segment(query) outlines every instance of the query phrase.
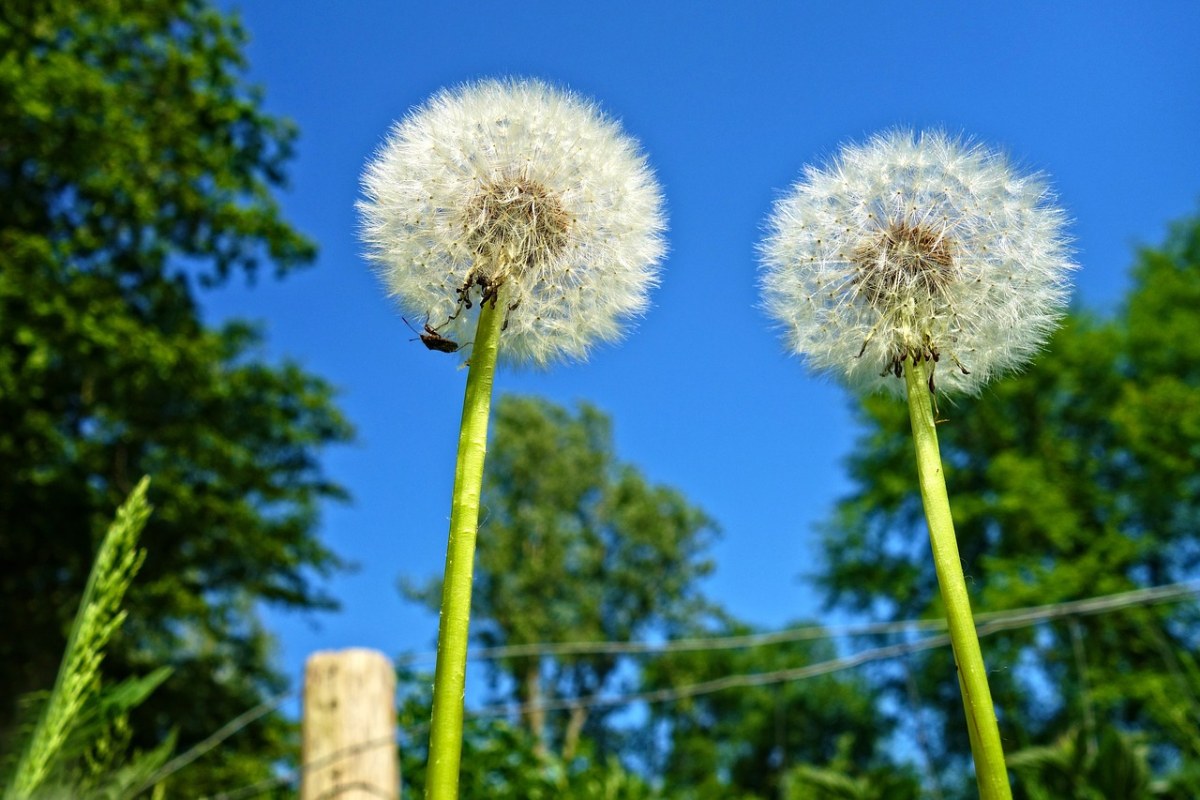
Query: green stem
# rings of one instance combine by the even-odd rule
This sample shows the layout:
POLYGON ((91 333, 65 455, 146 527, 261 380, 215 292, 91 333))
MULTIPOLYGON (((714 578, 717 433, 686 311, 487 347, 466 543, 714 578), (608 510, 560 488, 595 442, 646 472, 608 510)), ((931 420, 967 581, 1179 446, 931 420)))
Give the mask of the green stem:
POLYGON ((973 619, 955 535, 941 462, 925 362, 909 360, 905 362, 908 402, 916 453, 921 493, 929 529, 934 562, 947 619, 964 705, 980 794, 982 800, 1011 800, 1011 792, 997 723, 978 637, 973 619))
POLYGON ((138 538, 150 514, 150 507, 145 498, 150 478, 142 478, 118 510, 101 543, 89 574, 68 639, 54 686, 16 767, 10 784, 3 794, 4 800, 19 800, 33 796, 47 777, 77 725, 86 704, 95 698, 99 670, 105 649, 125 618, 120 606, 145 555, 138 548, 138 538))
POLYGON ((426 790, 426 800, 453 800, 457 799, 462 743, 466 663, 473 566, 492 389, 504 312, 495 302, 483 302, 481 308, 468 373, 460 432, 446 564, 444 576, 434 689, 426 790))

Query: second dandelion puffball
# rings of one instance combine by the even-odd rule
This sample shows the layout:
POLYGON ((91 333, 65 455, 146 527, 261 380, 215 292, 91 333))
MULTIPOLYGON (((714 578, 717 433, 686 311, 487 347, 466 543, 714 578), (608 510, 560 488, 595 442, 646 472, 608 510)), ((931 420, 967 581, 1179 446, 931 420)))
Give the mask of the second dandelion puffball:
POLYGON ((441 92, 398 122, 362 179, 367 197, 360 205, 370 258, 405 311, 435 329, 438 337, 464 342, 473 335, 473 310, 480 300, 503 297, 505 322, 499 355, 507 362, 543 365, 559 359, 583 357, 593 343, 619 339, 625 319, 644 311, 665 249, 662 193, 636 143, 586 99, 537 81, 488 80, 441 92))
POLYGON ((785 329, 791 346, 816 370, 832 373, 854 388, 904 392, 901 367, 905 359, 936 361, 937 388, 949 392, 976 393, 991 377, 1021 366, 1042 346, 1064 311, 1072 268, 1063 215, 1040 176, 1015 173, 1001 154, 936 132, 894 131, 877 136, 865 144, 846 146, 826 167, 809 167, 794 188, 775 205, 762 251, 765 306, 785 329))

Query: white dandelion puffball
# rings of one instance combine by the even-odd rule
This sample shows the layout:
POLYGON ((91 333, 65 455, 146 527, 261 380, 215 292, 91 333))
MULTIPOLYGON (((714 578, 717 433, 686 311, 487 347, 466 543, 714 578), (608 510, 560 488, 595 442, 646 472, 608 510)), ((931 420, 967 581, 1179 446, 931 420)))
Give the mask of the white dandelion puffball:
POLYGON ((892 131, 875 137, 863 145, 848 145, 824 168, 807 167, 802 179, 774 207, 762 251, 764 306, 785 328, 791 346, 814 370, 831 372, 855 389, 904 392, 903 363, 906 358, 931 361, 939 391, 975 393, 992 377, 1023 365, 1043 344, 1061 316, 1069 293, 1070 256, 1064 216, 1040 177, 1015 174, 1002 155, 938 132, 892 131))
POLYGON ((619 339, 624 318, 644 312, 665 249, 663 204, 660 189, 637 144, 591 102, 575 94, 530 80, 487 80, 438 93, 395 125, 384 145, 368 165, 363 180, 366 198, 359 204, 369 256, 402 308, 427 327, 424 339, 429 348, 451 350, 458 342, 466 355, 481 301, 500 299, 505 320, 499 350, 505 362, 543 365, 563 358, 582 358, 593 343, 619 339))

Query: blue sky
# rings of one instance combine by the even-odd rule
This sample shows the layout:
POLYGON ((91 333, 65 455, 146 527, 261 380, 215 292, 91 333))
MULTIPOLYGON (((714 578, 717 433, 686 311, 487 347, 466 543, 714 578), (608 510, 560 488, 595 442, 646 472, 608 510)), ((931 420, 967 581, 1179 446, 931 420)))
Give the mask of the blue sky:
POLYGON ((708 593, 746 621, 769 627, 820 614, 820 597, 802 579, 816 564, 813 528, 849 488, 842 465, 856 435, 850 395, 789 357, 758 306, 755 246, 772 203, 798 176, 803 164, 828 158, 840 144, 891 127, 940 127, 1003 148, 1023 169, 1044 171, 1074 222, 1078 304, 1106 311, 1120 302, 1134 246, 1160 241, 1167 223, 1200 207, 1200 4, 1088 2, 990 4, 619 2, 606 3, 290 2, 236 1, 249 35, 250 79, 263 87, 268 110, 293 119, 302 131, 290 189, 280 197, 286 217, 321 245, 317 264, 285 280, 224 287, 202 297, 209 319, 252 318, 267 326, 269 358, 293 358, 340 388, 340 404, 360 432, 357 443, 327 453, 326 468, 353 493, 353 503, 325 509, 319 535, 360 569, 326 584, 344 610, 312 617, 267 611, 286 672, 298 679, 304 657, 312 650, 366 645, 389 653, 430 649, 437 618, 399 598, 396 579, 437 575, 443 563, 456 439, 465 377, 454 359, 426 350, 405 326, 361 256, 355 208, 362 168, 394 120, 441 87, 489 76, 534 76, 591 96, 641 142, 666 192, 670 251, 652 309, 625 342, 596 351, 587 363, 498 376, 497 392, 533 393, 563 404, 585 399, 613 415, 617 452, 655 481, 673 485, 717 519, 724 528, 708 593))

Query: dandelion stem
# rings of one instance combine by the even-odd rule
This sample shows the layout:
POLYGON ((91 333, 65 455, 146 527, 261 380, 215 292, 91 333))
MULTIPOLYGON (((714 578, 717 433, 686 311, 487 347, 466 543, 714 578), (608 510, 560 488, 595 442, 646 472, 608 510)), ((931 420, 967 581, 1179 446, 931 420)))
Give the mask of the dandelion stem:
POLYGON ((911 359, 905 361, 908 402, 916 453, 921 494, 929 528, 934 562, 944 606, 963 699, 981 800, 1011 800, 1011 792, 996 718, 961 564, 942 467, 925 362, 911 359))
POLYGON ((482 302, 468 371, 457 458, 449 538, 443 584, 426 789, 426 800, 452 800, 457 799, 463 728, 463 707, 473 566, 492 389, 501 331, 505 314, 503 299, 482 302))

